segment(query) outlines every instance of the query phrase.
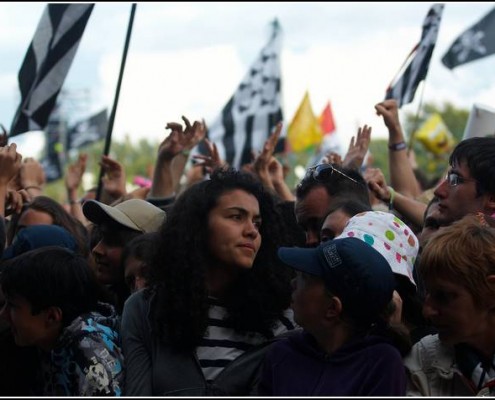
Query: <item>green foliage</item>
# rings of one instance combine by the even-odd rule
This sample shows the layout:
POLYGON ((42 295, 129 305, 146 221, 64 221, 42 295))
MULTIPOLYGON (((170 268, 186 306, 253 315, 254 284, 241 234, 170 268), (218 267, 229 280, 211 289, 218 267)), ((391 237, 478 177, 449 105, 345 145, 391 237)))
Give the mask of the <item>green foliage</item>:
MULTIPOLYGON (((143 137, 136 143, 132 143, 128 135, 122 142, 114 141, 111 146, 109 156, 122 163, 125 169, 127 183, 131 184, 134 177, 138 175, 146 177, 150 177, 151 172, 155 162, 159 141, 149 141, 143 137)), ((104 141, 99 141, 81 149, 80 152, 88 153, 86 172, 92 174, 92 186, 96 186, 100 171, 100 167, 99 163, 104 149, 104 141)), ((45 194, 62 203, 66 202, 67 197, 63 178, 45 186, 45 194)), ((64 174, 70 163, 74 162, 79 155, 75 153, 67 156, 66 164, 63 168, 64 174)), ((81 196, 85 193, 81 190, 79 194, 81 196)))

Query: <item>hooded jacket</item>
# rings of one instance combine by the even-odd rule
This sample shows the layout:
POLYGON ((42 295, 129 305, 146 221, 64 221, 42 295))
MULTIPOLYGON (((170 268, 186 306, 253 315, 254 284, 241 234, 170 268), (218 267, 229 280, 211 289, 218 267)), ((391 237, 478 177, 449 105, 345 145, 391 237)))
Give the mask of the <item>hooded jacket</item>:
POLYGON ((315 339, 308 333, 303 330, 273 344, 266 357, 258 390, 260 396, 268 395, 277 396, 404 396, 406 392, 406 373, 399 351, 384 338, 377 336, 369 336, 358 338, 347 343, 332 354, 329 355, 318 349, 315 339))
POLYGON ((123 358, 120 346, 119 327, 119 320, 112 305, 99 302, 97 310, 80 316, 73 320, 71 324, 64 328, 54 348, 49 352, 41 353, 41 373, 40 379, 41 395, 50 396, 120 396, 124 379, 123 370, 123 358))

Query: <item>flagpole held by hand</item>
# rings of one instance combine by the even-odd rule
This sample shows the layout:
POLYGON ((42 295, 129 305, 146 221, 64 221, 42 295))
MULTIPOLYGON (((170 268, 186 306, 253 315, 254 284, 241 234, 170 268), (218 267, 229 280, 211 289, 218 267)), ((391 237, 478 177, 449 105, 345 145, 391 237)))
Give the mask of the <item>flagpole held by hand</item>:
MULTIPOLYGON (((131 11, 123 53, 120 70, 114 101, 108 125, 104 148, 103 155, 107 156, 109 154, 114 121, 117 107, 122 80, 125 67, 126 59, 131 35, 133 23, 136 7, 136 3, 133 3, 131 7, 131 11)), ((100 172, 98 180, 98 186, 96 196, 96 200, 100 199, 102 188, 102 179, 105 172, 103 166, 100 168, 100 172)))

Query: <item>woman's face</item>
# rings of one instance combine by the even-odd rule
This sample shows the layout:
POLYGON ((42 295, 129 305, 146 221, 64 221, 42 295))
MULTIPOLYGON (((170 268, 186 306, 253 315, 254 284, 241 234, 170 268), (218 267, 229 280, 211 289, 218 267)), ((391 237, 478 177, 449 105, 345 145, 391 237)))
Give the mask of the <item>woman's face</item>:
POLYGON ((216 262, 220 266, 242 268, 247 269, 251 268, 261 244, 261 237, 259 231, 261 224, 261 218, 258 201, 256 197, 240 189, 236 189, 225 193, 220 196, 215 207, 210 212, 208 218, 208 242, 210 251, 216 262))
POLYGON ((429 318, 438 330, 439 338, 444 342, 451 345, 459 343, 466 343, 476 347, 487 334, 493 336, 493 332, 490 332, 490 328, 491 314, 489 308, 476 305, 473 297, 469 291, 460 283, 451 281, 446 277, 431 277, 425 284, 427 293, 423 308, 423 312, 426 318, 429 318))

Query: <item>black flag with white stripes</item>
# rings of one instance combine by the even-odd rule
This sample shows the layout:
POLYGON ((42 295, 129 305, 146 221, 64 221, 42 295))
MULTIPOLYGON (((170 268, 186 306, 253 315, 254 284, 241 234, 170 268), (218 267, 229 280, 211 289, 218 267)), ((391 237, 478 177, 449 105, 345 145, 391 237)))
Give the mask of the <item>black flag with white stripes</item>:
POLYGON ((460 35, 454 42, 442 58, 442 62, 447 68, 452 69, 460 65, 491 55, 495 53, 495 7, 480 20, 460 35))
POLYGON ((208 139, 215 143, 218 149, 220 157, 231 166, 239 169, 242 165, 250 162, 252 151, 258 151, 262 149, 264 143, 278 122, 282 121, 283 118, 280 99, 281 95, 280 53, 281 35, 279 23, 275 19, 273 23, 273 33, 268 43, 261 51, 258 57, 217 119, 208 128, 208 139))
POLYGON ((399 107, 413 101, 415 93, 421 81, 425 79, 427 74, 430 62, 436 42, 442 15, 444 4, 435 3, 430 9, 424 21, 421 39, 408 56, 405 62, 401 68, 403 72, 399 79, 394 79, 387 90, 386 99, 393 98, 397 100, 399 107), (407 63, 409 64, 403 69, 407 63))
POLYGON ((95 4, 73 4, 51 3, 45 8, 19 72, 18 78, 21 95, 21 100, 10 129, 9 136, 14 136, 32 130, 42 130, 46 127, 50 114, 54 109, 57 98, 75 55, 88 20, 95 4))

